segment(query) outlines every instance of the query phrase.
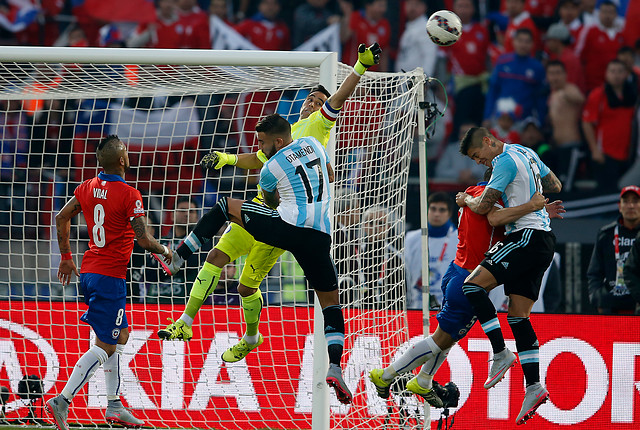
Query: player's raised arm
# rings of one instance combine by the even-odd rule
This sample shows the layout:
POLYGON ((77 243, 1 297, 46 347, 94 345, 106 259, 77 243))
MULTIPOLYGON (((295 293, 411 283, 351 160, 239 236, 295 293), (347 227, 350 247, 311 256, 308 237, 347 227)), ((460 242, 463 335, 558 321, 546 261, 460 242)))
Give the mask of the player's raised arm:
POLYGON ((65 205, 55 217, 58 245, 62 257, 59 266, 57 277, 63 286, 69 284, 72 272, 79 276, 78 270, 73 261, 72 256, 69 238, 70 238, 70 233, 71 219, 81 212, 81 206, 79 201, 73 196, 65 205))
POLYGON ((368 47, 361 43, 358 48, 358 59, 353 68, 353 72, 347 76, 338 89, 328 100, 329 103, 332 108, 338 110, 342 108, 345 102, 353 93, 360 79, 369 68, 375 65, 379 64, 382 50, 377 42, 368 47))

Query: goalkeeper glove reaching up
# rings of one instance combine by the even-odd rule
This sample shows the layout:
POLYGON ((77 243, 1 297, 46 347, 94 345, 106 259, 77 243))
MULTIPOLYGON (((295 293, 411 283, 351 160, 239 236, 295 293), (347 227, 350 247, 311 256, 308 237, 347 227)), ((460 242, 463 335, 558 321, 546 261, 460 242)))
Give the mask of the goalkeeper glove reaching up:
POLYGON ((208 154, 203 157, 200 163, 201 167, 208 170, 212 168, 219 169, 226 165, 236 165, 238 160, 237 155, 233 154, 229 154, 217 151, 215 151, 208 154))
POLYGON ((366 48, 365 44, 360 44, 358 48, 358 59, 354 67, 354 72, 360 76, 364 75, 367 69, 375 65, 379 64, 380 60, 380 55, 382 50, 377 42, 366 48))

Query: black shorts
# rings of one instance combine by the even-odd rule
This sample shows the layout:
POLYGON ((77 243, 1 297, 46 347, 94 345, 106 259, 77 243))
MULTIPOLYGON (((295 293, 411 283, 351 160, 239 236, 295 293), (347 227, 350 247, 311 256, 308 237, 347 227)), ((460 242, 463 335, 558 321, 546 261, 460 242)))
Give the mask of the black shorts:
POLYGON ((554 233, 541 230, 529 229, 524 229, 510 234, 502 241, 497 243, 485 253, 485 259, 479 264, 488 270, 496 279, 498 284, 504 284, 505 295, 516 294, 537 301, 544 273, 551 263, 553 258, 556 239, 554 233))
POLYGON ((277 211, 253 202, 244 202, 241 211, 242 221, 245 228, 256 240, 291 252, 303 270, 312 288, 319 291, 332 291, 338 289, 338 283, 336 269, 331 257, 331 235, 311 228, 297 227, 282 220, 277 211))

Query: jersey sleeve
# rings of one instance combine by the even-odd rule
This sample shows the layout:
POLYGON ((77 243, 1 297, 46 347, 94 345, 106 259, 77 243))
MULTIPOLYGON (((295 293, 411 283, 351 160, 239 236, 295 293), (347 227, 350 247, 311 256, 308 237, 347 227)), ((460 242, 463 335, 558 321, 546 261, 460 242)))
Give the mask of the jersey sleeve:
POLYGON ((258 150, 256 154, 257 158, 264 164, 269 160, 262 150, 258 150))
POLYGON ((540 168, 540 177, 544 177, 548 175, 551 171, 549 167, 543 162, 540 160, 538 160, 538 161, 540 168))
POLYGON ((582 120, 586 122, 592 123, 596 123, 598 121, 598 117, 600 101, 600 97, 601 93, 598 89, 594 89, 589 95, 586 102, 582 115, 582 120))
POLYGON ((306 135, 314 137, 326 147, 329 139, 329 134, 334 125, 341 110, 337 110, 331 107, 328 101, 324 103, 321 109, 311 114, 309 118, 309 128, 306 135))
POLYGON ((145 215, 145 211, 143 206, 141 194, 138 190, 134 188, 130 188, 128 200, 126 203, 126 209, 128 218, 131 220, 145 215))
POLYGON ((272 192, 276 190, 278 181, 274 174, 273 174, 269 168, 270 164, 274 161, 270 161, 270 162, 264 165, 260 173, 259 185, 264 191, 268 192, 272 192))
POLYGON ((87 181, 86 181, 76 187, 74 191, 74 195, 78 201, 82 204, 86 191, 85 192, 86 188, 87 181))
POLYGON ((491 188, 499 191, 504 192, 507 186, 514 180, 517 170, 517 166, 511 157, 502 155, 497 159, 493 167, 493 172, 490 180, 486 188, 491 188))

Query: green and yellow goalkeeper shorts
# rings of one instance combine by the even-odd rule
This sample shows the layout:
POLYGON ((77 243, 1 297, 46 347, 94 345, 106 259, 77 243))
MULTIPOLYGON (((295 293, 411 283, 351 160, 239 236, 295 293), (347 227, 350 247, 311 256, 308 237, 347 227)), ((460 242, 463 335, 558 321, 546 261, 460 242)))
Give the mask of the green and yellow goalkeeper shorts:
POLYGON ((215 246, 215 248, 229 256, 231 263, 240 257, 248 254, 256 242, 253 236, 242 227, 235 223, 230 223, 221 238, 215 246))
POLYGON ((278 259, 285 251, 283 250, 261 242, 256 241, 251 249, 245 263, 240 279, 240 283, 248 287, 257 289, 270 270, 274 266, 278 259))

